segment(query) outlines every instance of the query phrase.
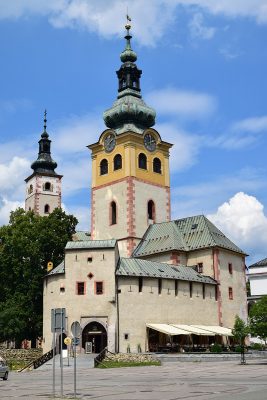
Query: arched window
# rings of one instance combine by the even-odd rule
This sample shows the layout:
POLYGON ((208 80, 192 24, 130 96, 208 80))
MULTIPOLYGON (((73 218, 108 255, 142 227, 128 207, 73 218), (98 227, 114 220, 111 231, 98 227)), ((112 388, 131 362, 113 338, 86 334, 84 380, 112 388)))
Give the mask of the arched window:
POLYGON ((119 154, 118 154, 116 155, 115 156, 113 161, 114 165, 114 170, 118 170, 122 168, 122 156, 119 154))
POLYGON ((156 174, 157 173, 161 174, 161 161, 160 159, 156 157, 156 158, 153 159, 153 170, 156 174))
POLYGON ((110 205, 110 224, 113 225, 117 223, 117 207, 115 201, 112 201, 110 205))
POLYGON ((33 191, 33 185, 31 184, 28 189, 28 194, 31 194, 33 191))
POLYGON ((104 175, 108 173, 108 163, 107 159, 103 159, 100 163, 100 175, 104 175))
POLYGON ((44 186, 44 190, 47 191, 51 191, 51 183, 49 182, 45 182, 44 186))
POLYGON ((145 154, 144 153, 140 153, 138 157, 138 164, 139 168, 144 169, 146 170, 147 168, 147 158, 145 154))
POLYGON ((50 212, 50 207, 47 203, 44 207, 44 213, 47 214, 50 212))
POLYGON ((154 204, 153 200, 149 200, 147 206, 147 211, 148 219, 153 221, 154 223, 155 221, 155 202, 154 204))

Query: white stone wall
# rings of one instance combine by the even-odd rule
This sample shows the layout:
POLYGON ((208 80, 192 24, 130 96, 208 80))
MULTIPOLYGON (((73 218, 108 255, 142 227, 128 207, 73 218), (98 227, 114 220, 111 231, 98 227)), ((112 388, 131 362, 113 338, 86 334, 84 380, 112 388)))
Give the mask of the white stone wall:
POLYGON ((193 283, 193 289, 192 298, 190 298, 189 285, 188 281, 178 281, 178 294, 176 298, 175 293, 175 280, 162 279, 162 291, 160 296, 158 293, 158 279, 154 278, 143 278, 143 288, 142 293, 138 293, 138 278, 130 277, 120 277, 119 282, 119 288, 121 292, 119 296, 120 339, 120 352, 127 352, 127 346, 130 345, 131 352, 137 352, 137 348, 140 343, 142 351, 147 350, 146 323, 187 324, 218 325, 217 307, 217 303, 215 299, 215 292, 214 285, 205 284, 206 295, 204 300, 202 296, 202 283, 193 283), (125 334, 129 335, 128 341, 125 338, 125 334))
POLYGON ((252 268, 250 269, 248 277, 250 282, 250 286, 251 296, 267 295, 267 266, 256 268, 252 268))
POLYGON ((43 216, 48 214, 44 212, 45 205, 48 204, 49 206, 49 214, 56 208, 61 208, 61 178, 56 176, 47 176, 35 175, 26 183, 25 211, 32 210, 39 215, 43 216), (47 181, 51 184, 51 191, 44 190, 44 186, 47 181), (29 191, 30 185, 32 185, 33 189, 31 193, 29 191))
POLYGON ((108 346, 111 351, 115 351, 115 330, 116 324, 115 291, 115 284, 114 273, 117 262, 118 254, 117 250, 110 249, 90 250, 67 250, 65 257, 65 274, 56 275, 45 278, 43 295, 44 305, 44 329, 43 333, 44 337, 44 351, 50 351, 52 343, 52 336, 50 329, 51 309, 56 308, 66 308, 67 322, 67 330, 66 334, 71 336, 70 327, 74 321, 79 321, 84 329, 88 322, 95 321, 102 322, 107 329, 109 342, 108 346), (95 295, 95 281, 103 281, 104 293, 101 295, 95 295), (76 282, 85 282, 85 295, 80 295, 77 294, 76 282), (59 290, 62 287, 66 288, 64 294, 59 290), (94 275, 91 279, 87 276, 90 272, 94 275), (88 258, 92 258, 92 262, 88 262, 88 258))

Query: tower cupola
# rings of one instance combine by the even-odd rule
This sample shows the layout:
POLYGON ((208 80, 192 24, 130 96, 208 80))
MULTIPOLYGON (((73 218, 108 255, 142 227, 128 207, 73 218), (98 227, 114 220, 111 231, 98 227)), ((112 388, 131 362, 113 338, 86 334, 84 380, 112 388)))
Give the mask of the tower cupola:
POLYGON ((57 166, 57 163, 52 159, 51 154, 51 141, 48 134, 46 130, 46 128, 47 118, 46 120, 47 113, 45 109, 44 118, 44 130, 39 141, 39 151, 37 159, 32 163, 31 168, 37 173, 43 173, 56 174, 55 170, 57 166))
POLYGON ((137 59, 137 54, 131 49, 131 39, 130 30, 131 26, 127 23, 125 27, 127 32, 125 37, 126 41, 126 46, 120 56, 122 63, 121 68, 117 71, 118 83, 118 96, 112 107, 104 112, 103 116, 106 126, 112 129, 115 129, 116 133, 121 133, 130 130, 141 133, 146 129, 154 125, 156 113, 152 108, 146 105, 142 98, 140 84, 140 80, 142 72, 135 63, 137 59))

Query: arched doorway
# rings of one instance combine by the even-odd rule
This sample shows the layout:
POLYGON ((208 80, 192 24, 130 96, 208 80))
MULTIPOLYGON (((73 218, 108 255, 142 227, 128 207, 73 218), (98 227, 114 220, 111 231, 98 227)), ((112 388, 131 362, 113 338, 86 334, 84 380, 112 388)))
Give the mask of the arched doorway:
POLYGON ((91 322, 85 326, 82 333, 82 346, 85 350, 86 348, 86 343, 91 343, 90 347, 92 348, 92 352, 94 353, 98 353, 102 351, 107 345, 107 332, 103 325, 97 322, 91 322))

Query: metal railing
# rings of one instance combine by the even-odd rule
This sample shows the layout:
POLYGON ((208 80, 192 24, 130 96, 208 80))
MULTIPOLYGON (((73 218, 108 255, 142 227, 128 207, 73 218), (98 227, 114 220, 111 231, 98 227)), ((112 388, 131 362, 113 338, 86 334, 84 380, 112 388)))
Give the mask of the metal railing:
POLYGON ((51 349, 51 350, 44 354, 40 357, 32 361, 19 370, 18 372, 21 372, 32 367, 35 369, 39 368, 41 366, 47 362, 48 361, 52 359, 54 354, 56 355, 56 348, 54 353, 53 354, 53 349, 51 349))

